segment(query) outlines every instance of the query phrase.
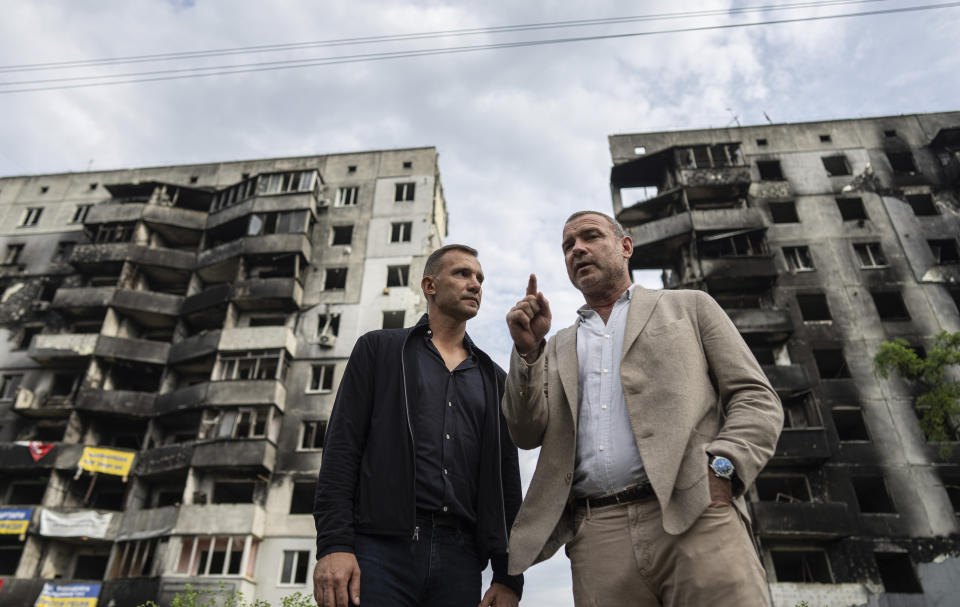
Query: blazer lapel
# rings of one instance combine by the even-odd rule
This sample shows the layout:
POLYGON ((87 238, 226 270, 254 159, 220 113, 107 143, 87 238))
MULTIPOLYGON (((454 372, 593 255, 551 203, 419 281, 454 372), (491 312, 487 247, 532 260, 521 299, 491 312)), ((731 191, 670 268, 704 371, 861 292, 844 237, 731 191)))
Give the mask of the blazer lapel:
POLYGON ((557 344, 558 372, 573 419, 574 429, 576 429, 578 418, 578 394, 579 374, 576 338, 578 325, 575 324, 560 331, 557 335, 557 344))
POLYGON ((623 361, 633 343, 639 336, 649 319, 657 303, 662 295, 662 291, 649 290, 637 285, 634 289, 630 303, 621 356, 621 362, 623 361))

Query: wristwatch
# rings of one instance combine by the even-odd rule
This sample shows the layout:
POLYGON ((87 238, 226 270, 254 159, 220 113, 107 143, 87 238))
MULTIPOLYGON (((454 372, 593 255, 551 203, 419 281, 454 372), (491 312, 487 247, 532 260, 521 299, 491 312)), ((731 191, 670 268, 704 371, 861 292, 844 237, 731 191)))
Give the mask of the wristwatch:
POLYGON ((728 458, 721 456, 711 456, 709 460, 709 467, 718 478, 729 480, 732 480, 735 473, 735 468, 732 462, 728 458))

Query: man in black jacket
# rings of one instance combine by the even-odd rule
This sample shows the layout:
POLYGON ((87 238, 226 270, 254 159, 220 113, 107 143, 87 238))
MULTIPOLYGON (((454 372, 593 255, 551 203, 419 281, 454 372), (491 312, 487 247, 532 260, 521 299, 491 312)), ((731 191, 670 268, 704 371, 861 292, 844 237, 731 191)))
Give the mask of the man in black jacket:
POLYGON ((362 595, 366 606, 474 607, 480 598, 482 570, 490 560, 494 571, 491 586, 480 601, 481 607, 516 607, 522 590, 522 576, 507 576, 507 533, 520 506, 521 494, 517 450, 510 440, 500 409, 505 374, 485 353, 475 347, 465 331, 466 322, 477 314, 481 299, 482 270, 475 249, 462 245, 447 245, 429 255, 421 283, 430 311, 413 328, 371 331, 359 339, 348 362, 329 421, 314 505, 319 560, 314 571, 314 595, 319 607, 358 605, 362 595))

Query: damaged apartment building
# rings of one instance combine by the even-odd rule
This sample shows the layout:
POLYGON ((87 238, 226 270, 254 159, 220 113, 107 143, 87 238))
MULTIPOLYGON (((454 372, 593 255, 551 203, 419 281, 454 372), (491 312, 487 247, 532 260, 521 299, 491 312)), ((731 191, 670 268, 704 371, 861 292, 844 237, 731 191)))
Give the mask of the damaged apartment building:
POLYGON ((426 307, 417 282, 428 253, 442 244, 448 219, 434 147, 347 154, 0 178, 0 585, 0 605, 32 605, 47 584, 94 583, 102 606, 127 607, 153 599, 165 604, 187 585, 226 588, 279 605, 281 597, 299 590, 308 594, 316 546, 311 507, 325 429, 338 382, 355 340, 367 330, 413 324, 426 307))
POLYGON ((706 290, 721 304, 744 337, 783 401, 786 423, 774 456, 747 496, 775 607, 864 605, 931 606, 955 605, 960 567, 960 434, 954 425, 950 455, 941 455, 941 443, 928 442, 918 423, 914 387, 898 379, 882 380, 874 372, 871 362, 881 342, 903 337, 923 356, 937 332, 960 332, 960 112, 610 136, 613 209, 634 240, 633 270, 661 270, 664 287, 706 290))

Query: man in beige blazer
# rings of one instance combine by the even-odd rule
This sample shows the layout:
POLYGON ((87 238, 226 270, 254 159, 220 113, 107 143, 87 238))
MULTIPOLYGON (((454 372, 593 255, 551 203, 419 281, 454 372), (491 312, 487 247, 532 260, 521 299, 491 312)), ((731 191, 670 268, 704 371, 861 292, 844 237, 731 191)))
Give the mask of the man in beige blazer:
POLYGON ((537 468, 511 532, 509 570, 514 575, 545 559, 564 544, 571 563, 577 607, 769 605, 765 576, 750 535, 743 494, 772 454, 784 419, 779 399, 731 321, 713 299, 701 291, 652 291, 632 284, 628 264, 634 244, 615 220, 598 212, 580 212, 567 219, 561 240, 569 278, 586 299, 576 323, 544 341, 552 320, 548 301, 536 287, 536 277, 531 275, 526 296, 508 312, 507 321, 514 344, 502 407, 514 442, 524 449, 541 448, 537 468))

